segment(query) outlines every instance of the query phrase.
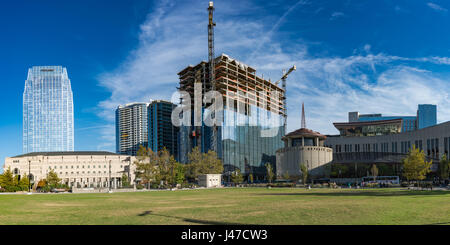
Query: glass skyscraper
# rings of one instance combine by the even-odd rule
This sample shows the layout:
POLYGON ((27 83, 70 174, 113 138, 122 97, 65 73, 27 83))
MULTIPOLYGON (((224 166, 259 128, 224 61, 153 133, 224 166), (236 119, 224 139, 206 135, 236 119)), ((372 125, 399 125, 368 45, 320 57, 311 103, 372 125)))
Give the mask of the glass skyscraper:
POLYGON ((179 128, 174 126, 171 121, 172 110, 177 106, 171 102, 160 100, 155 100, 157 101, 152 101, 148 107, 148 146, 155 152, 161 151, 165 147, 175 158, 177 161, 179 159, 178 150, 178 140, 179 128))
POLYGON ((437 107, 436 105, 428 104, 419 104, 418 107, 417 114, 418 124, 418 128, 421 129, 427 127, 436 125, 437 121, 437 107))
POLYGON ((34 66, 28 70, 28 76, 25 85, 23 96, 23 153, 40 152, 74 151, 74 133, 73 98, 70 80, 68 76, 67 69, 61 66, 34 66))

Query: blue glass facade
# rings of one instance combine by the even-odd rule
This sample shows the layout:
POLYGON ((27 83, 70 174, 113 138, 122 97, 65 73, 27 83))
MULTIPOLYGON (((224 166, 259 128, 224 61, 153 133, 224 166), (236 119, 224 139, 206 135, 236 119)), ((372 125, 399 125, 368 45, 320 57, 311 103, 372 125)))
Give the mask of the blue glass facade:
MULTIPOLYGON (((276 159, 276 151, 285 145, 281 139, 284 135, 284 117, 278 114, 253 105, 248 105, 250 112, 246 115, 239 113, 234 109, 229 109, 225 108, 223 112, 223 121, 222 126, 218 127, 218 149, 217 154, 222 160, 224 167, 224 174, 226 175, 238 168, 243 175, 253 174, 256 179, 263 179, 266 173, 265 163, 271 163, 275 167, 276 159)), ((180 129, 180 161, 186 163, 188 159, 187 155, 193 147, 199 146, 203 153, 211 149, 211 128, 203 125, 199 127, 200 134, 200 140, 196 140, 193 134, 195 127, 191 126, 182 126, 180 129)))
POLYGON ((249 105, 249 115, 244 115, 232 110, 224 110, 224 122, 225 126, 221 127, 220 133, 221 153, 223 161, 225 173, 233 171, 238 167, 245 176, 251 173, 255 176, 264 176, 266 173, 265 163, 270 163, 275 167, 276 159, 276 151, 284 146, 284 144, 281 138, 284 136, 284 129, 283 125, 284 119, 282 116, 253 105, 249 105), (268 133, 266 136, 264 132, 268 133))
POLYGON ((59 66, 36 66, 29 69, 23 95, 23 153, 37 152, 70 151, 74 151, 74 127, 73 104, 73 96, 71 88, 71 83, 68 77, 66 68, 59 66))
POLYGON ((436 105, 426 104, 420 104, 418 107, 417 115, 418 123, 418 128, 421 129, 426 127, 433 126, 437 124, 437 107, 436 105))
POLYGON ((149 147, 155 152, 159 151, 165 148, 174 156, 177 161, 179 159, 178 148, 178 128, 173 126, 171 119, 171 115, 172 111, 176 106, 172 103, 164 101, 153 101, 148 107, 148 137, 149 147))

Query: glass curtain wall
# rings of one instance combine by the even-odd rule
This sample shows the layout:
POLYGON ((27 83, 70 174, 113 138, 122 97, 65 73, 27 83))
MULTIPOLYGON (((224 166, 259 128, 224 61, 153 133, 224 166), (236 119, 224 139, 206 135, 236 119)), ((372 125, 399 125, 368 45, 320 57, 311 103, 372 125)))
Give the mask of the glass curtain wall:
POLYGON ((66 68, 59 66, 39 66, 29 69, 24 91, 23 96, 23 153, 36 152, 69 151, 74 151, 74 128, 73 105, 73 96, 71 88, 71 83, 68 77, 66 68))

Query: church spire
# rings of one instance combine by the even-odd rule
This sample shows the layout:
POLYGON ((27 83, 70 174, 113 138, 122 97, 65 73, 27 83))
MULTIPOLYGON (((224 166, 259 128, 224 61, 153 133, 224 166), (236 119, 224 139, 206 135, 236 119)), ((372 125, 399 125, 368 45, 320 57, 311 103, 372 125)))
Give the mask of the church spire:
POLYGON ((306 123, 305 114, 304 107, 304 103, 302 103, 302 115, 301 124, 301 128, 306 128, 306 123))

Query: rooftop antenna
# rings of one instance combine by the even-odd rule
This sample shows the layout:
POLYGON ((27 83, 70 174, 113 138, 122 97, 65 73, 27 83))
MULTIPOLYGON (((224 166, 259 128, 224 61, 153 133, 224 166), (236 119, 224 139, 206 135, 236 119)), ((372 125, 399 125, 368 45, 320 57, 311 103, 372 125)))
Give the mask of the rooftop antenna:
POLYGON ((301 128, 306 128, 306 124, 305 113, 304 106, 304 102, 302 102, 302 115, 301 124, 301 128))

